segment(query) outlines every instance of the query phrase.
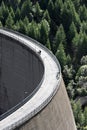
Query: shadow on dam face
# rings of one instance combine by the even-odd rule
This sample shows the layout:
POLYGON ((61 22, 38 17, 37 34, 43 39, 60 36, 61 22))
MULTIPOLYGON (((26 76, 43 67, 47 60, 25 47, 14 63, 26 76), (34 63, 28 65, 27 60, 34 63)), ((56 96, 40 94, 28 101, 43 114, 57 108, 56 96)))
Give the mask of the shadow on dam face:
POLYGON ((18 41, 6 36, 2 34, 0 34, 0 117, 1 117, 7 113, 14 108, 15 108, 15 106, 19 107, 18 103, 19 104, 20 104, 24 103, 25 99, 30 99, 30 98, 36 91, 39 87, 38 86, 41 81, 43 77, 44 71, 44 66, 42 61, 38 55, 31 49, 24 45, 18 41))

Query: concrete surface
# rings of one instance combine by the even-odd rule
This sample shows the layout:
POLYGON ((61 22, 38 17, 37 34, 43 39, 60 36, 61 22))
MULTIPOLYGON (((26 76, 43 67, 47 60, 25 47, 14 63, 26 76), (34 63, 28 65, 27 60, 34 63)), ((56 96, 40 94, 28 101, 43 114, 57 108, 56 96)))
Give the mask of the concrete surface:
POLYGON ((17 41, 5 36, 6 35, 0 35, 0 115, 3 114, 13 107, 15 106, 23 100, 28 96, 30 96, 35 90, 38 86, 38 85, 42 79, 42 78, 44 74, 44 67, 42 61, 41 61, 39 56, 30 49, 28 47, 24 46, 17 41))
POLYGON ((4 35, 17 40, 19 41, 30 48, 32 48, 33 51, 37 53, 41 51, 41 52, 40 56, 43 62, 45 71, 44 72, 44 78, 42 83, 39 89, 30 100, 14 112, 4 119, 0 121, 0 130, 10 130, 14 129, 19 130, 76 130, 76 128, 70 104, 61 76, 61 70, 59 65, 54 55, 48 50, 37 42, 18 33, 8 31, 1 29, 0 28, 0 33, 4 34, 4 35))
POLYGON ((18 128, 14 129, 17 130, 76 130, 76 128, 74 120, 73 115, 70 104, 66 91, 65 86, 63 81, 62 79, 60 86, 60 87, 57 93, 49 104, 40 112, 34 117, 30 120, 18 128))

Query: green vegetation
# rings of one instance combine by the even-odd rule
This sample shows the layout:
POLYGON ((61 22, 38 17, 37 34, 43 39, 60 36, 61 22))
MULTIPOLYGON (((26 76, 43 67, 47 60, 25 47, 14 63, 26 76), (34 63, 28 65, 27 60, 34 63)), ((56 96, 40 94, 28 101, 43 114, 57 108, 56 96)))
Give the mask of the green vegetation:
POLYGON ((87 1, 85 0, 24 0, 26 1, 20 0, 1 0, 0 3, 0 27, 6 27, 10 29, 16 30, 33 38, 37 40, 46 46, 55 54, 59 61, 61 65, 63 71, 63 77, 65 81, 67 91, 71 100, 72 105, 78 130, 87 130, 87 108, 82 109, 80 104, 78 103, 74 103, 75 101, 78 97, 82 97, 87 95, 87 1))

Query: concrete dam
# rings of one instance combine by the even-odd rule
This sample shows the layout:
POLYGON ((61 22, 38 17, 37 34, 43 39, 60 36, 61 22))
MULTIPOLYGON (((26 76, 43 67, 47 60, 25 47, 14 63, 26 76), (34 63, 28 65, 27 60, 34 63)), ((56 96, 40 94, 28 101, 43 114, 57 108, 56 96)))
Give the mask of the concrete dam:
POLYGON ((66 90, 64 84, 62 77, 61 70, 59 63, 54 55, 45 47, 41 44, 34 40, 26 36, 14 31, 6 29, 0 29, 0 130, 76 130, 76 127, 71 107, 66 90))

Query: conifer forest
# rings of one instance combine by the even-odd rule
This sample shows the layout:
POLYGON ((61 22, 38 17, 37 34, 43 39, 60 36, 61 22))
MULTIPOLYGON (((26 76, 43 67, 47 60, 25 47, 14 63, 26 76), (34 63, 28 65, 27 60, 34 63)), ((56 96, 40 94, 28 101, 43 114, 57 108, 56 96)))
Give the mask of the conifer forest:
POLYGON ((44 45, 48 48, 55 54, 61 65, 63 78, 65 83, 68 94, 71 102, 74 115, 77 127, 78 130, 87 130, 87 100, 85 104, 81 104, 81 100, 79 102, 79 99, 85 99, 87 95, 87 0, 0 0, 0 27, 3 27, 15 30, 20 32, 34 39, 35 39, 44 45))

